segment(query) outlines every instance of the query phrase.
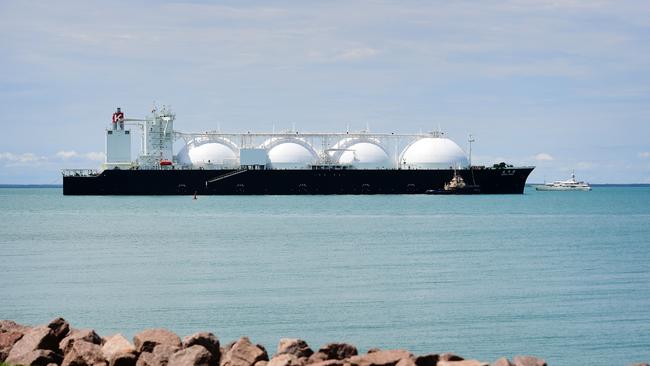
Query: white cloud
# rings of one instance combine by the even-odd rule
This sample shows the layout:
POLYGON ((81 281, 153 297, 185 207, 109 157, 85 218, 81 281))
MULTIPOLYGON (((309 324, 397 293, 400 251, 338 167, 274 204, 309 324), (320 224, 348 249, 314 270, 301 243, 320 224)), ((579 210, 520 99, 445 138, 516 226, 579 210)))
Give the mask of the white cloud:
POLYGON ((75 151, 69 151, 61 150, 63 151, 59 151, 54 155, 62 159, 68 159, 79 156, 77 155, 79 154, 75 151))
POLYGON ((650 158, 650 151, 646 151, 644 152, 640 152, 638 153, 638 157, 643 158, 650 158))
POLYGON ((538 161, 550 161, 554 160, 554 157, 547 153, 540 153, 536 155, 535 155, 534 159, 538 161))
POLYGON ((373 57, 379 53, 379 50, 369 47, 363 47, 361 48, 357 48, 348 50, 336 56, 336 60, 349 61, 355 61, 373 57))
POLYGON ((42 162, 47 160, 47 157, 39 156, 33 153, 27 153, 17 154, 9 152, 2 152, 0 155, 0 162, 5 162, 5 165, 10 166, 20 165, 35 164, 42 162))
POLYGON ((50 156, 44 156, 31 153, 22 153, 0 152, 0 164, 7 167, 18 166, 38 166, 44 164, 52 164, 63 161, 73 160, 78 162, 91 161, 103 161, 105 156, 103 152, 97 152, 79 153, 73 150, 68 151, 64 150, 61 150, 50 156))

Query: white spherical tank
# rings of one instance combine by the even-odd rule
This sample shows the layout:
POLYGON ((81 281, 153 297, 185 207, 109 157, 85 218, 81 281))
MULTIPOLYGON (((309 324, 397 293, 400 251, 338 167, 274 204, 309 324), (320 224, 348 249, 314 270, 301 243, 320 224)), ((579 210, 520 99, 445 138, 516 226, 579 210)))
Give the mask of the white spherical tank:
POLYGON ((211 166, 220 167, 229 167, 237 165, 237 153, 233 144, 228 141, 195 140, 190 142, 180 150, 177 156, 177 160, 180 164, 187 165, 192 165, 198 167, 207 167, 211 166))
POLYGON ((436 137, 426 137, 417 140, 408 145, 402 153, 400 160, 401 165, 405 168, 424 169, 452 169, 465 168, 469 166, 468 160, 464 151, 454 142, 448 138, 436 137))
POLYGON ((361 142, 357 142, 345 147, 345 151, 341 153, 338 159, 338 164, 348 164, 360 169, 381 169, 391 167, 390 159, 383 147, 376 143, 367 141, 363 141, 361 142))
POLYGON ((272 167, 276 169, 304 169, 317 160, 317 155, 313 148, 305 141, 297 139, 271 139, 263 144, 262 146, 268 148, 268 157, 272 167))

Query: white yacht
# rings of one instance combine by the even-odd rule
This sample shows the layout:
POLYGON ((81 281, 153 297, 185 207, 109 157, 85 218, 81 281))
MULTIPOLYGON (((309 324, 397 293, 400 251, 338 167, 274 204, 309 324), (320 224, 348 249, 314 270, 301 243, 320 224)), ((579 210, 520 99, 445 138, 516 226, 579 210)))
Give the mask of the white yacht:
POLYGON ((591 186, 587 183, 582 181, 577 181, 573 172, 571 178, 567 180, 561 181, 557 181, 550 183, 545 183, 544 185, 540 185, 536 186, 536 191, 590 191, 592 190, 591 186))

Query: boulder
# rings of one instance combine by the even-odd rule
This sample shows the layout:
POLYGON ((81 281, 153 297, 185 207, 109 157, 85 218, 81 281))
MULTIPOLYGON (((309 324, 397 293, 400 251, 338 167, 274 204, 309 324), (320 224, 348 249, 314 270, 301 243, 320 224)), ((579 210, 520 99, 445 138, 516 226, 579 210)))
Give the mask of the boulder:
POLYGON ((137 361, 136 366, 166 366, 168 363, 170 357, 180 349, 179 347, 167 345, 158 345, 150 352, 144 352, 140 354, 137 361))
POLYGON ((11 356, 7 358, 6 363, 12 365, 23 365, 42 366, 46 366, 53 363, 58 365, 61 361, 61 356, 50 350, 37 349, 32 351, 11 356))
POLYGON ((221 356, 220 343, 217 337, 213 333, 207 332, 200 332, 185 337, 182 342, 182 348, 189 348, 195 345, 199 345, 202 346, 210 352, 218 364, 221 356))
POLYGON ((512 366, 512 365, 509 360, 505 357, 501 357, 503 358, 500 358, 491 363, 490 366, 512 366))
POLYGON ((268 360, 267 366, 301 366, 305 363, 299 359, 299 358, 292 354, 284 353, 286 354, 280 354, 274 357, 269 361, 268 360))
POLYGON ((135 353, 116 353, 112 357, 108 359, 109 363, 109 366, 135 366, 137 361, 138 357, 135 353))
POLYGON ((11 349, 14 345, 16 343, 23 337, 23 333, 14 331, 8 331, 10 332, 0 333, 0 362, 3 362, 7 357, 11 349))
POLYGON ((59 342, 69 334, 70 328, 69 323, 63 318, 59 317, 54 319, 47 324, 47 327, 51 329, 54 336, 59 342))
POLYGON ((352 345, 345 343, 329 343, 320 348, 319 350, 310 357, 309 363, 313 363, 328 360, 343 360, 359 354, 356 347, 352 345))
POLYGON ((247 337, 243 337, 237 341, 232 346, 221 358, 221 366, 252 366, 259 361, 268 361, 268 354, 262 347, 252 344, 247 337))
POLYGON ((345 362, 344 360, 326 360, 324 361, 317 362, 315 363, 309 364, 309 366, 342 366, 346 363, 345 362))
POLYGON ((218 364, 212 353, 202 346, 197 344, 178 351, 170 356, 168 364, 172 366, 213 366, 218 364))
MULTIPOLYGON (((15 360, 22 359, 22 356, 39 349, 44 350, 58 351, 58 344, 57 340, 54 336, 51 329, 47 327, 36 327, 28 330, 13 346, 7 357, 7 363, 12 363, 11 360, 15 360)), ((14 361, 13 363, 18 363, 14 361)))
POLYGON ((138 357, 136 362, 136 366, 153 366, 154 364, 154 357, 153 353, 147 352, 142 352, 144 353, 140 353, 138 357))
POLYGON ((12 332, 25 333, 28 329, 29 331, 30 327, 22 325, 10 320, 0 320, 0 333, 12 332))
POLYGON ((547 365, 545 361, 545 360, 532 356, 525 356, 517 355, 519 356, 514 356, 513 360, 513 364, 516 366, 545 366, 547 365))
POLYGON ((268 361, 262 360, 257 362, 252 366, 266 366, 268 365, 268 361))
POLYGON ((165 345, 180 348, 181 346, 181 341, 179 337, 171 331, 164 329, 148 329, 139 333, 134 336, 134 344, 137 352, 152 352, 157 345, 165 345))
POLYGON ((105 358, 99 345, 79 340, 72 343, 64 357, 61 366, 106 366, 108 363, 105 358))
POLYGON ((399 362, 395 365, 398 366, 416 366, 415 361, 414 363, 413 357, 409 357, 411 358, 404 358, 398 361, 399 362))
POLYGON ((414 360, 416 366, 436 366, 438 361, 439 361, 440 355, 436 354, 426 354, 428 355, 424 355, 416 356, 414 360))
MULTIPOLYGON (((363 355, 350 357, 348 361, 352 366, 394 366, 404 359, 411 362, 412 354, 405 350, 385 350, 363 355)), ((402 366, 408 366, 408 362, 407 364, 402 363, 402 366)))
POLYGON ((82 341, 98 345, 101 345, 103 341, 101 337, 91 329, 74 329, 69 332, 68 335, 59 342, 59 348, 63 353, 65 355, 76 341, 82 341))
POLYGON ((460 361, 464 360, 464 358, 460 356, 456 355, 452 353, 444 353, 439 356, 439 360, 442 361, 460 361))
MULTIPOLYGON (((121 356, 126 360, 130 360, 129 354, 136 355, 136 350, 133 344, 126 339, 123 335, 118 333, 112 336, 106 338, 105 342, 102 346, 101 350, 105 358, 110 361, 121 356)), ((133 362, 135 364, 136 357, 133 362)))
POLYGON ((459 361, 439 361, 437 365, 440 366, 489 366, 489 363, 483 362, 476 360, 463 360, 459 361))
POLYGON ((279 343, 276 354, 278 355, 285 354, 290 354, 295 356, 299 358, 310 357, 314 353, 313 351, 304 340, 293 338, 282 338, 279 343))

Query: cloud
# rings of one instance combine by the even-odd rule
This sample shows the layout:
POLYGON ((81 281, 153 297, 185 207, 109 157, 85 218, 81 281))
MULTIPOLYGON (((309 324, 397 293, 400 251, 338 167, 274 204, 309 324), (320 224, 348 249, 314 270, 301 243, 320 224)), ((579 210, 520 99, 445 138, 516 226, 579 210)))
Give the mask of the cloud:
POLYGON ((378 50, 370 47, 363 47, 361 48, 357 48, 348 50, 336 56, 336 60, 349 61, 355 61, 364 59, 372 57, 378 54, 379 52, 378 50))
POLYGON ((22 165, 37 164, 47 160, 47 157, 39 156, 33 153, 25 153, 17 154, 9 152, 2 152, 0 155, 0 162, 4 162, 8 166, 22 165))
POLYGON ((69 159, 78 156, 77 152, 75 151, 69 151, 61 150, 63 151, 59 151, 54 155, 57 157, 64 159, 69 159))
POLYGON ((535 160, 540 161, 553 161, 554 159, 554 157, 547 153, 540 153, 534 156, 534 158, 535 160))
POLYGON ((97 152, 79 153, 73 150, 70 151, 62 150, 57 152, 54 156, 61 159, 66 160, 75 158, 88 160, 95 161, 103 161, 105 156, 104 152, 97 152))
POLYGON ((0 164, 5 167, 28 166, 40 166, 44 164, 58 164, 69 161, 80 162, 88 161, 97 162, 103 161, 105 156, 103 152, 97 152, 79 153, 73 150, 68 151, 64 150, 61 150, 50 156, 44 156, 29 152, 25 153, 0 152, 0 164))
POLYGON ((644 152, 640 152, 638 153, 638 157, 643 158, 650 158, 650 151, 646 151, 644 152))

